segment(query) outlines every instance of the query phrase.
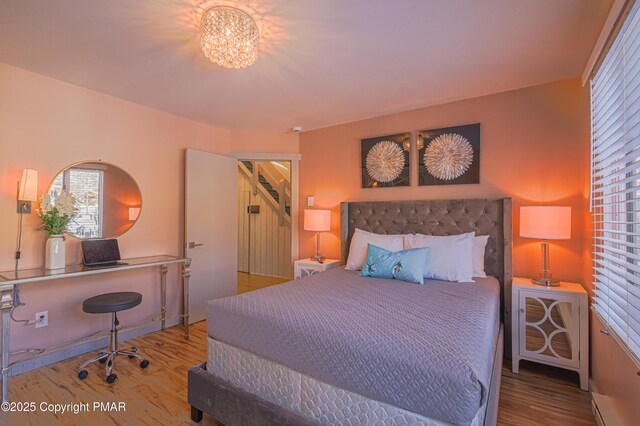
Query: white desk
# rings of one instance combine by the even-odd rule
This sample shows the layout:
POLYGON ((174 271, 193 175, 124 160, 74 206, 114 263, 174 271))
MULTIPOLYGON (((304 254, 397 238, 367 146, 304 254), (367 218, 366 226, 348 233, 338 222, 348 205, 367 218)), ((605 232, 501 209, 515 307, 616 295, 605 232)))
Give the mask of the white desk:
POLYGON ((159 319, 164 330, 166 318, 166 276, 169 264, 182 264, 182 284, 183 302, 181 315, 184 328, 184 337, 188 340, 189 326, 189 283, 191 259, 164 255, 127 259, 122 259, 122 265, 106 267, 86 267, 82 265, 69 265, 62 269, 52 270, 36 269, 0 272, 0 304, 2 331, 2 356, 1 360, 2 394, 2 402, 6 402, 8 397, 8 380, 11 366, 9 359, 11 311, 14 301, 14 290, 16 286, 26 284, 33 284, 46 281, 125 271, 129 270, 152 267, 159 267, 160 276, 161 310, 159 319))

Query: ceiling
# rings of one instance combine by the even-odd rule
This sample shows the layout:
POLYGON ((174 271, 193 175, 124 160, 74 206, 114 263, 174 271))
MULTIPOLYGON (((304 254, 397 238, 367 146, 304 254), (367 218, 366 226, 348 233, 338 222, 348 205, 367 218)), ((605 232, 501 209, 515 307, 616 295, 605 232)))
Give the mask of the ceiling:
POLYGON ((0 61, 150 107, 222 127, 239 129, 285 131, 293 126, 301 126, 306 130, 579 76, 606 17, 610 0, 257 0, 241 1, 255 11, 262 26, 260 56, 256 65, 240 70, 225 69, 208 61, 199 49, 198 22, 203 10, 212 4, 228 2, 185 0, 0 0, 0 61))

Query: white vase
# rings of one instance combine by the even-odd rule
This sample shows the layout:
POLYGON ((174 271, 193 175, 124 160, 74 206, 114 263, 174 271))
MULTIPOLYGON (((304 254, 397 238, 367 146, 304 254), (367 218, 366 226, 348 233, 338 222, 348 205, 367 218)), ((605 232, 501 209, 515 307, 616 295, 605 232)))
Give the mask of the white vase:
POLYGON ((45 250, 45 269, 58 269, 65 268, 65 241, 63 235, 52 235, 47 238, 45 250))

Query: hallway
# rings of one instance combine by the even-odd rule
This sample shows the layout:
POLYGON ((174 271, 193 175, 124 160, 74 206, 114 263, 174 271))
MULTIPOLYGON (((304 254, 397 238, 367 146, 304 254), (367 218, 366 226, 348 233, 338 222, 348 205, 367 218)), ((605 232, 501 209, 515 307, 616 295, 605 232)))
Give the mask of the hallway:
POLYGON ((240 294, 259 289, 282 283, 289 280, 283 278, 266 276, 246 273, 244 272, 238 272, 238 294, 240 294))

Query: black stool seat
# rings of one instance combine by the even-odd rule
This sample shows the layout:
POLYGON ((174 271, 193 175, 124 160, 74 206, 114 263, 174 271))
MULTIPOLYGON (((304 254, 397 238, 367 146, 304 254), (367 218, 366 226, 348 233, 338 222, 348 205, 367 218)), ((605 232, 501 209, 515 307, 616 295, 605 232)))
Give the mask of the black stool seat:
POLYGON ((140 304, 142 300, 142 294, 135 292, 115 292, 111 293, 103 294, 86 299, 83 303, 83 311, 87 313, 111 313, 126 310, 134 307, 140 304))

